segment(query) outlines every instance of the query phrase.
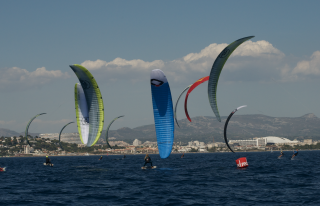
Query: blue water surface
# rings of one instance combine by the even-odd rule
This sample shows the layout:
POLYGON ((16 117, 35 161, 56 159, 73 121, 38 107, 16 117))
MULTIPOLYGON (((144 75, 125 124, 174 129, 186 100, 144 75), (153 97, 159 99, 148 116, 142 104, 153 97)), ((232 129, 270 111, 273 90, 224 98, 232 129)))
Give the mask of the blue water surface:
POLYGON ((45 157, 0 158, 0 167, 7 167, 6 172, 0 172, 1 181, 0 188, 0 205, 7 205, 152 205, 320 205, 320 151, 300 151, 298 156, 294 160, 290 159, 292 152, 285 152, 284 158, 278 160, 279 152, 225 153, 187 154, 181 159, 181 154, 172 154, 168 159, 160 159, 159 155, 150 155, 154 164, 158 168, 142 170, 144 155, 127 155, 125 159, 120 156, 104 156, 103 161, 98 161, 98 156, 51 157, 54 167, 44 166, 45 157), (247 157, 249 165, 248 169, 237 169, 235 160, 240 157, 247 157))

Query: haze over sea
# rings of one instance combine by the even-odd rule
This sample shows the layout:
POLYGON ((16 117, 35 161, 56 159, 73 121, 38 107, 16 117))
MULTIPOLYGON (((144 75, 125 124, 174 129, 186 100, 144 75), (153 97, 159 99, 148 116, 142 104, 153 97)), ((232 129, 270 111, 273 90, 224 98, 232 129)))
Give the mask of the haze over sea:
POLYGON ((154 169, 142 170, 144 155, 127 155, 124 160, 121 155, 105 156, 102 161, 98 161, 99 156, 50 157, 55 167, 44 166, 45 157, 0 158, 0 167, 7 167, 5 172, 0 172, 1 178, 0 190, 1 198, 1 205, 146 205, 320 205, 319 195, 320 191, 320 151, 300 151, 295 160, 290 160, 292 153, 286 150, 284 159, 278 159, 279 152, 226 153, 185 154, 185 158, 181 159, 179 154, 173 154, 167 159, 160 159, 159 154, 151 155, 153 163, 158 168, 154 169), (247 157, 249 168, 237 170, 235 160, 240 157, 247 157))

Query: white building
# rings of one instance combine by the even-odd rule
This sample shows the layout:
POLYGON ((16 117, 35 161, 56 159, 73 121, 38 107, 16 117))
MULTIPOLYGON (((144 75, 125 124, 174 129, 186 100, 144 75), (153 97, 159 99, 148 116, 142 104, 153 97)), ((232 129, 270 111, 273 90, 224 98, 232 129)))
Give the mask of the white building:
POLYGON ((267 143, 276 144, 282 145, 287 144, 291 144, 293 145, 299 143, 299 141, 292 141, 286 138, 280 137, 270 136, 266 136, 268 137, 261 137, 267 140, 266 141, 267 143))
POLYGON ((30 147, 31 146, 27 145, 25 146, 24 147, 24 154, 29 154, 30 152, 30 147))
POLYGON ((146 146, 151 147, 157 146, 157 142, 153 142, 147 141, 142 144, 142 145, 146 147, 146 146))
POLYGON ((199 150, 197 151, 202 152, 209 152, 204 148, 199 148, 199 150))
POLYGON ((255 138, 251 140, 230 140, 229 143, 230 144, 238 143, 240 146, 253 147, 264 147, 268 144, 275 144, 282 145, 286 144, 290 145, 294 145, 300 142, 298 141, 292 141, 286 138, 280 137, 270 136, 266 136, 268 137, 256 138, 255 138))
POLYGON ((307 144, 311 145, 313 142, 313 140, 311 139, 304 139, 303 143, 306 144, 307 144))
POLYGON ((177 151, 179 152, 183 152, 181 153, 188 152, 192 149, 187 147, 182 147, 182 148, 177 151))
POLYGON ((204 142, 194 141, 190 141, 192 142, 188 142, 188 146, 190 147, 195 146, 197 147, 202 146, 206 146, 204 142))
MULTIPOLYGON (((123 141, 109 141, 110 146, 115 146, 116 145, 122 147, 130 146, 129 145, 129 144, 123 141)), ((141 144, 141 141, 140 142, 141 144)))
POLYGON ((133 146, 137 146, 141 145, 142 142, 137 139, 136 138, 133 142, 133 146))
POLYGON ((267 139, 265 138, 256 138, 252 140, 230 140, 229 143, 230 144, 238 143, 240 146, 253 147, 251 146, 256 147, 265 147, 267 143, 267 139))

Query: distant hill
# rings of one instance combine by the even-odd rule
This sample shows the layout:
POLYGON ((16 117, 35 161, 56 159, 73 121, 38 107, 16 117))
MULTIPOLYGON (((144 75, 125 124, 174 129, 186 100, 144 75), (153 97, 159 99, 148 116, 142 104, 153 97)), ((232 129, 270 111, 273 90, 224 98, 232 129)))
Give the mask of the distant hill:
MULTIPOLYGON (((228 131, 228 139, 246 139, 255 137, 274 136, 286 137, 292 140, 295 139, 303 139, 310 138, 314 140, 320 140, 320 119, 313 114, 307 114, 300 117, 272 117, 260 114, 252 115, 239 115, 235 114, 229 122, 228 131)), ((214 137, 215 142, 223 142, 223 130, 225 121, 227 117, 221 117, 222 122, 218 122, 215 117, 201 116, 191 118, 193 122, 190 122, 186 119, 179 120, 180 128, 175 125, 175 142, 181 142, 186 143, 192 140, 197 140, 207 142, 212 142, 214 137)), ((124 127, 117 130, 109 130, 109 137, 115 137, 117 142, 121 140, 132 144, 134 139, 138 139, 142 141, 156 141, 156 136, 154 124, 153 124, 132 128, 124 127)), ((15 136, 24 135, 24 133, 19 133, 6 129, 0 129, 0 136, 15 136)), ((98 143, 105 143, 105 131, 103 131, 98 143)), ((40 133, 32 133, 31 136, 36 136, 40 133)))
MULTIPOLYGON (((28 131, 28 135, 33 136, 31 137, 39 136, 40 133, 29 133, 28 131)), ((19 135, 20 137, 20 135, 25 136, 25 132, 20 132, 19 135)))
MULTIPOLYGON (((10 137, 15 136, 17 137, 21 135, 24 136, 25 134, 25 132, 21 132, 19 133, 8 129, 0 128, 0 137, 2 136, 6 137, 10 137)), ((41 133, 29 133, 30 136, 37 136, 41 133)))
MULTIPOLYGON (((320 139, 320 119, 313 114, 307 114, 300 117, 273 117, 259 114, 257 115, 234 115, 230 121, 228 127, 228 139, 246 139, 255 137, 274 136, 286 137, 292 140, 296 138, 300 139, 309 138, 316 140, 316 139, 320 139)), ((186 119, 179 120, 180 128, 175 125, 175 142, 187 142, 193 140, 197 140, 207 142, 217 141, 223 141, 223 132, 224 124, 227 118, 226 116, 222 117, 221 116, 222 122, 218 122, 215 117, 201 116, 192 118, 192 122, 190 122, 186 119)), ((121 128, 117 130, 111 130, 109 133, 109 137, 114 137, 118 140, 121 140, 132 143, 134 139, 138 139, 142 141, 156 141, 156 137, 154 124, 137 127, 132 129, 127 127, 121 128)), ((105 133, 103 132, 101 141, 105 138, 105 133)))
POLYGON ((20 134, 14 131, 8 129, 0 128, 0 136, 8 137, 15 136, 19 136, 20 134))

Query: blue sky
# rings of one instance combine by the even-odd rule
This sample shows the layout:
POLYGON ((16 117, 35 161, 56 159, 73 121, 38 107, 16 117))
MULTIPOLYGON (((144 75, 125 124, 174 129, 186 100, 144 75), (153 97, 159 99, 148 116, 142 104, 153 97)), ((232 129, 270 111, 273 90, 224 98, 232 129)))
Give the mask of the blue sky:
MULTIPOLYGON (((65 123, 75 120, 73 89, 78 80, 69 67, 70 64, 81 64, 87 67, 96 78, 104 98, 106 126, 115 116, 124 115, 126 117, 116 121, 111 129, 123 127, 134 127, 153 123, 153 118, 149 80, 150 70, 158 68, 165 72, 170 84, 174 103, 182 90, 198 79, 209 74, 213 62, 219 52, 228 44, 242 37, 254 35, 255 38, 239 47, 229 59, 222 71, 218 87, 218 105, 221 116, 226 116, 235 108, 246 103, 248 108, 241 110, 239 114, 255 114, 262 113, 266 115, 296 117, 309 113, 313 113, 320 117, 319 104, 320 98, 318 94, 320 71, 319 11, 319 1, 264 1, 141 1, 0 1, 0 60, 0 89, 2 110, 0 110, 0 128, 8 128, 19 132, 23 131, 29 119, 37 113, 45 112, 49 113, 38 118, 30 128, 30 132, 59 132, 65 123)), ((189 97, 188 109, 191 117, 202 115, 213 116, 207 96, 207 84, 203 83, 189 97)), ((182 102, 178 109, 178 119, 185 118, 182 102)), ((70 126, 64 131, 69 132, 77 131, 76 126, 70 126)))

